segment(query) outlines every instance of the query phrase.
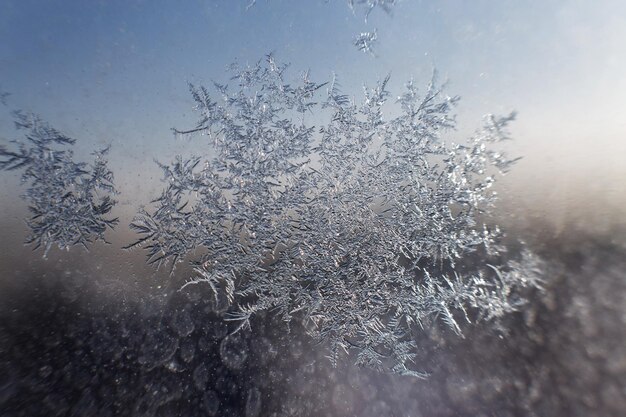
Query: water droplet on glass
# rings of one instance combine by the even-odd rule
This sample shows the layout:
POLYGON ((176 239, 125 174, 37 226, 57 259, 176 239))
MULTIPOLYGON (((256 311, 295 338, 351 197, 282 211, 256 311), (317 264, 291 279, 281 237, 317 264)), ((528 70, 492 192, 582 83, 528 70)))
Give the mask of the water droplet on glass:
POLYGON ((256 417, 260 414, 261 408, 261 393, 258 388, 252 388, 248 391, 247 398, 245 408, 245 417, 256 417))
POLYGON ((194 331, 195 327, 194 323, 188 310, 185 309, 180 311, 175 312, 173 317, 171 321, 171 325, 174 331, 181 337, 185 337, 190 335, 194 331))
POLYGON ((218 396, 213 390, 209 390, 204 393, 203 398, 203 404, 204 408, 209 416, 217 416, 219 408, 220 402, 218 396))
POLYGON ((238 332, 225 337, 220 344, 220 355, 223 363, 229 368, 236 371, 242 367, 247 358, 248 353, 247 340, 238 332))

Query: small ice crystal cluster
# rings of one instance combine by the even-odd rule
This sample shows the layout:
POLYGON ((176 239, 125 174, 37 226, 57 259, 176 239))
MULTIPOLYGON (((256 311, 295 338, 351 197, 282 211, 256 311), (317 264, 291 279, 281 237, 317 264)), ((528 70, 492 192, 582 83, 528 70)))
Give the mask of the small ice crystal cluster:
MULTIPOLYGON (((386 12, 387 14, 391 14, 392 8, 398 4, 399 0, 347 0, 347 3, 350 9, 354 12, 358 8, 363 8, 365 11, 365 21, 367 22, 368 17, 374 9, 379 8, 386 12)), ((247 10, 248 10, 255 6, 258 0, 249 0, 245 8, 247 10)), ((326 0, 327 3, 329 0, 326 0)))
POLYGON ((365 53, 368 53, 373 56, 375 55, 374 53, 373 46, 376 42, 378 38, 376 29, 372 32, 363 32, 356 36, 353 41, 353 45, 359 50, 365 53))
MULTIPOLYGON (((396 6, 399 0, 348 0, 347 2, 350 9, 355 13, 357 9, 363 8, 365 16, 364 18, 366 24, 369 17, 373 10, 380 8, 388 14, 391 14, 393 7, 396 6)), ((378 40, 377 30, 369 32, 362 32, 354 37, 352 43, 358 50, 374 56, 373 46, 378 40)), ((256 5, 257 0, 251 0, 246 7, 246 11, 256 5)))
POLYGON ((113 173, 108 169, 105 157, 108 149, 95 152, 95 161, 91 164, 74 161, 72 150, 66 147, 75 144, 75 140, 64 135, 34 115, 15 112, 15 123, 17 130, 26 130, 24 142, 15 141, 16 149, 12 150, 0 145, 0 170, 23 170, 22 182, 29 185, 24 197, 29 203, 30 217, 26 220, 30 233, 26 243, 35 245, 33 249, 44 248, 44 259, 54 244, 61 249, 67 249, 75 245, 83 245, 86 249, 93 240, 104 240, 104 234, 107 228, 113 228, 119 220, 107 216, 116 202, 112 197, 116 192, 113 182, 113 173))
POLYGON ((364 91, 364 100, 357 103, 341 92, 337 79, 318 85, 305 72, 297 83, 286 79, 287 68, 270 56, 252 66, 232 66, 234 88, 215 83, 212 89, 190 86, 200 119, 195 128, 177 134, 199 134, 208 141, 210 159, 178 157, 172 165, 162 165, 167 186, 151 208, 139 212, 131 226, 141 237, 131 247, 146 246, 150 263, 158 265, 190 261, 196 273, 186 285, 204 283, 212 288, 216 297, 225 294, 232 306, 225 319, 240 322, 238 329, 249 326, 255 313, 269 311, 288 323, 296 318, 304 321, 311 335, 328 346, 333 364, 341 352, 354 351, 359 365, 422 377, 412 367, 416 346, 412 331, 440 319, 460 335, 461 321, 497 319, 523 305, 520 289, 540 285, 537 263, 529 253, 508 264, 500 264, 499 228, 485 223, 497 197, 491 185, 514 162, 493 147, 508 137, 506 127, 513 117, 486 117, 484 126, 463 144, 447 144, 441 135, 456 125, 452 111, 459 98, 447 96, 434 78, 421 93, 411 81, 397 100, 397 115, 388 115, 388 77, 364 91))
POLYGON ((365 9, 365 23, 374 9, 379 8, 386 12, 387 14, 391 14, 393 7, 398 4, 399 0, 348 0, 348 4, 350 9, 354 11, 357 7, 361 7, 365 9))

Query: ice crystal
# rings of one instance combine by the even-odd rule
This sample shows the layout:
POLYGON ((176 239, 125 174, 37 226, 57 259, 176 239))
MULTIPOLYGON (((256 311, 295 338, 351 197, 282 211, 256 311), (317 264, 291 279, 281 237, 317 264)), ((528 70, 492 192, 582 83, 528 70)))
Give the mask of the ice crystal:
POLYGON ((61 249, 68 249, 74 245, 83 245, 86 249, 93 240, 104 240, 104 232, 109 228, 113 228, 119 219, 106 217, 116 202, 111 198, 116 192, 113 182, 112 172, 108 169, 105 156, 109 148, 94 152, 95 161, 91 164, 74 161, 72 150, 67 148, 75 143, 74 139, 68 137, 34 115, 15 112, 15 124, 17 129, 26 131, 24 142, 15 141, 16 149, 12 150, 0 145, 0 170, 23 170, 22 182, 29 185, 24 197, 28 202, 31 215, 26 222, 31 231, 26 243, 35 245, 33 249, 44 248, 44 258, 54 244, 61 249))
POLYGON ((486 222, 497 195, 490 189, 500 174, 515 162, 496 149, 498 142, 508 138, 507 126, 514 116, 486 116, 484 126, 463 144, 445 143, 442 134, 455 126, 453 110, 459 98, 446 95, 434 76, 423 92, 410 81, 397 100, 398 115, 387 114, 389 76, 364 92, 364 99, 357 103, 342 92, 335 76, 330 83, 315 84, 305 72, 297 83, 286 79, 286 68, 270 56, 253 66, 232 66, 234 88, 216 83, 213 89, 190 86, 200 117, 197 127, 177 134, 200 133, 209 140, 213 158, 201 163, 201 157, 179 158, 171 165, 162 165, 167 185, 152 210, 139 213, 131 225, 142 237, 130 247, 147 245, 149 262, 159 265, 170 262, 173 266, 201 250, 204 255, 191 259, 196 274, 186 285, 206 283, 218 294, 225 294, 232 306, 225 319, 240 322, 240 329, 250 325, 250 319, 261 310, 275 313, 288 323, 296 317, 307 322, 307 328, 314 337, 328 345, 333 363, 342 351, 355 351, 357 364, 422 377, 410 367, 417 347, 411 331, 439 319, 461 335, 462 319, 466 321, 497 319, 524 304, 519 290, 539 282, 537 263, 529 253, 515 263, 498 264, 500 230, 486 222), (308 119, 329 121, 317 128, 308 119))
POLYGON ((372 32, 363 32, 356 36, 353 41, 353 45, 357 47, 358 50, 374 55, 373 46, 377 40, 377 31, 375 30, 372 32))
MULTIPOLYGON (((393 7, 398 4, 399 0, 347 0, 347 3, 350 9, 355 12, 357 8, 363 8, 365 11, 365 20, 366 24, 370 15, 374 9, 379 8, 386 12, 387 14, 391 14, 393 7)), ((248 3, 245 7, 246 11, 255 6, 258 0, 248 0, 248 3)), ((330 0, 326 0, 327 4, 330 0)))
POLYGON ((365 22, 367 22, 369 16, 374 9, 379 8, 386 12, 387 14, 391 14, 393 8, 400 0, 348 0, 348 4, 350 8, 354 11, 356 7, 363 7, 365 10, 365 22))

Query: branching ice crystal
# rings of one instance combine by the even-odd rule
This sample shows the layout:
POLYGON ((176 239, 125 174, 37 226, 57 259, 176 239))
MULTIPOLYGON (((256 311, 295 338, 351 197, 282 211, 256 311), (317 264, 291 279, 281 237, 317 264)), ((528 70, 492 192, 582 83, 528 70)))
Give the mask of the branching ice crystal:
POLYGON ((361 6, 365 8, 365 22, 367 22, 369 16, 374 9, 379 8, 386 12, 387 14, 391 13, 392 9, 400 0, 348 0, 348 4, 350 8, 354 11, 356 6, 361 6))
MULTIPOLYGON (((379 8, 386 12, 387 14, 391 14, 393 7, 398 4, 399 0, 347 0, 347 3, 350 9, 354 12, 358 7, 362 7, 365 11, 365 22, 367 23, 369 16, 374 9, 379 8)), ((258 0, 247 0, 248 2, 246 7, 246 11, 255 6, 258 0)), ((329 0, 325 1, 329 3, 329 0)))
POLYGON ((64 135, 34 115, 15 112, 15 128, 25 130, 25 142, 15 141, 17 149, 12 150, 0 145, 0 170, 23 170, 22 182, 30 184, 24 196, 28 202, 31 215, 26 222, 30 229, 30 234, 25 243, 35 245, 34 249, 44 248, 44 258, 55 243, 61 249, 68 249, 74 245, 81 245, 87 248, 88 244, 95 240, 104 240, 104 233, 107 228, 113 228, 118 222, 118 218, 106 218, 116 201, 111 198, 116 192, 114 186, 112 173, 108 168, 105 156, 109 148, 94 152, 95 160, 91 165, 74 161, 73 152, 64 147, 75 144, 75 140, 64 135))
POLYGON ((359 50, 369 54, 374 55, 373 46, 377 39, 377 31, 375 30, 372 32, 363 32, 356 36, 353 43, 357 48, 359 50))
POLYGON ((288 323, 296 317, 306 321, 313 337, 328 344, 333 363, 342 351, 355 351, 357 364, 407 375, 424 376, 410 368, 417 347, 411 331, 440 319, 460 335, 462 319, 468 321, 497 319, 523 305, 520 289, 540 285, 538 263, 528 252, 514 263, 500 264, 499 229, 486 223, 497 194, 490 189, 500 174, 515 162, 493 148, 508 137, 506 128, 513 117, 486 116, 484 126, 463 144, 448 144, 441 139, 444 132, 456 126, 453 110, 458 98, 445 95, 435 76, 423 92, 410 81, 397 100, 399 113, 393 116, 384 108, 389 98, 388 77, 364 91, 364 100, 357 103, 341 92, 336 76, 330 83, 315 84, 305 72, 297 84, 286 80, 286 68, 270 56, 252 66, 232 66, 234 88, 216 83, 213 89, 190 86, 201 118, 195 128, 177 133, 201 133, 209 140, 214 157, 203 163, 201 158, 177 159, 172 165, 162 165, 167 185, 152 211, 141 211, 131 225, 142 237, 130 247, 147 245, 149 262, 160 265, 171 261, 172 267, 195 253, 205 253, 192 260, 196 275, 186 284, 207 283, 217 295, 223 290, 232 304, 227 318, 248 327, 250 318, 262 310, 275 313, 288 323), (307 119, 329 120, 318 128, 307 119))
POLYGON ((250 0, 247 6, 246 7, 246 11, 253 7, 256 3, 257 0, 250 0))

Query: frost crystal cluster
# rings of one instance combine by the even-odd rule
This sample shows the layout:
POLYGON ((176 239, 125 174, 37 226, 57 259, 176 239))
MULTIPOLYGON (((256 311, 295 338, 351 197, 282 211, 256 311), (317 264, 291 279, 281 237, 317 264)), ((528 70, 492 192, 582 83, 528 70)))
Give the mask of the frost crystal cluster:
MULTIPOLYGON (((352 11, 355 12, 357 8, 362 8, 365 13, 365 23, 368 19, 373 10, 379 8, 386 12, 387 14, 391 14, 393 7, 398 4, 399 0, 347 0, 347 4, 352 11)), ((257 0, 248 0, 248 3, 244 9, 248 10, 256 5, 257 0)), ((329 0, 326 0, 327 3, 329 0)))
POLYGON ((376 29, 372 32, 363 32, 356 36, 353 41, 353 45, 359 50, 363 52, 368 53, 374 56, 373 46, 376 42, 378 38, 376 29))
POLYGON ((365 8, 365 21, 367 22, 369 16, 374 9, 379 8, 386 12, 387 14, 391 14, 393 6, 394 8, 400 0, 348 0, 348 4, 350 8, 354 11, 357 6, 365 8))
POLYGON ((52 246, 56 245, 61 249, 68 249, 74 245, 81 245, 85 247, 94 240, 104 240, 104 233, 107 228, 113 228, 118 222, 118 218, 106 218, 115 203, 112 197, 116 192, 113 182, 113 176, 104 157, 108 149, 95 152, 95 160, 92 165, 74 161, 72 151, 66 147, 74 144, 75 140, 64 135, 34 115, 15 112, 15 128, 25 130, 25 142, 15 142, 17 149, 12 150, 0 145, 0 170, 23 170, 22 182, 29 185, 24 197, 29 203, 30 216, 26 221, 31 233, 25 243, 35 245, 34 249, 43 248, 45 258, 52 246))
POLYGON ((459 98, 446 96, 434 79, 423 92, 410 81, 395 105, 389 104, 388 77, 372 88, 365 88, 363 101, 357 103, 341 92, 337 80, 323 84, 312 82, 306 72, 296 84, 286 80, 286 68, 270 56, 253 66, 232 66, 234 88, 215 83, 214 88, 190 87, 201 118, 196 127, 182 134, 199 133, 210 142, 209 159, 179 157, 172 165, 163 165, 167 186, 151 210, 139 213, 131 225, 142 237, 132 246, 146 246, 150 263, 175 265, 189 257, 196 273, 187 284, 206 283, 217 293, 224 292, 232 304, 227 319, 239 321, 244 328, 254 314, 263 311, 279 315, 284 321, 303 320, 312 336, 328 345, 333 363, 341 352, 355 351, 357 364, 421 377, 411 366, 416 346, 413 331, 440 319, 461 334, 460 320, 496 319, 522 305, 519 289, 539 284, 538 270, 530 254, 509 264, 498 264, 500 230, 485 223, 497 195, 490 189, 500 172, 508 170, 513 161, 492 147, 507 137, 506 127, 513 117, 487 116, 484 126, 464 144, 446 144, 441 135, 456 125, 452 111, 459 98), (397 114, 389 115, 386 107, 397 107, 397 114))

